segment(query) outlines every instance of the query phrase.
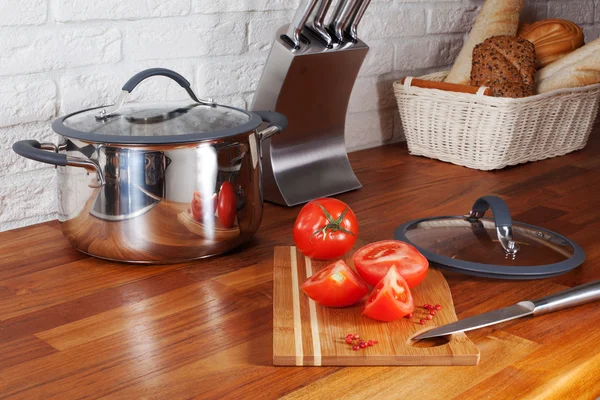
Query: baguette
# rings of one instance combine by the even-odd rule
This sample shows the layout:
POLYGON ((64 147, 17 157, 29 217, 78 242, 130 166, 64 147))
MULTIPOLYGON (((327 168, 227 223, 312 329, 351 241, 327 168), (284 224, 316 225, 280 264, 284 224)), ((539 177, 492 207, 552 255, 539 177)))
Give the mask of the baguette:
POLYGON ((524 0, 487 0, 482 7, 480 12, 467 39, 452 68, 444 82, 460 84, 469 84, 472 64, 472 55, 474 47, 492 36, 515 36, 518 30, 520 13, 523 7, 524 0))
MULTIPOLYGON (((474 94, 478 93, 480 87, 476 86, 455 84, 444 82, 424 80, 421 79, 413 78, 411 84, 411 86, 422 88, 435 89, 460 93, 474 94)), ((488 87, 484 90, 483 95, 492 96, 493 94, 492 90, 488 87)), ((406 78, 401 78, 401 84, 404 84, 406 78)))
POLYGON ((536 75, 537 87, 537 93, 545 93, 556 89, 577 87, 600 83, 600 39, 596 39, 577 50, 539 70, 536 75))

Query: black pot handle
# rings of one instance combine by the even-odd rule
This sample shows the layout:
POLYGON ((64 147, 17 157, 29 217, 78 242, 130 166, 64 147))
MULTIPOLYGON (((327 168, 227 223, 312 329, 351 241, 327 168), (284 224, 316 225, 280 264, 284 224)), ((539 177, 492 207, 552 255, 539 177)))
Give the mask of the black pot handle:
POLYGON ((150 77, 155 76, 162 76, 167 77, 173 80, 179 84, 183 88, 187 90, 191 87, 190 82, 180 74, 172 70, 164 68, 151 68, 142 71, 136 74, 132 77, 123 85, 122 90, 131 93, 137 85, 138 85, 144 80, 150 77))
POLYGON ((42 150, 42 146, 37 140, 22 140, 13 144, 12 148, 14 152, 23 157, 33 160, 57 166, 67 166, 67 155, 49 151, 42 150))
POLYGON ((195 102, 205 105, 216 106, 214 101, 211 97, 205 100, 199 99, 193 91, 190 82, 180 74, 172 70, 164 68, 151 68, 142 71, 136 74, 125 83, 119 96, 113 105, 102 109, 100 111, 96 116, 97 119, 104 119, 117 112, 125 103, 129 95, 141 82, 150 77, 155 76, 162 76, 170 78, 179 84, 195 102))
POLYGON ((265 140, 276 134, 280 133, 287 128, 288 122, 287 117, 280 113, 272 111, 254 111, 254 113, 260 116, 262 120, 268 123, 270 125, 264 130, 259 132, 258 134, 261 141, 265 140))
POLYGON ((489 196, 483 196, 476 200, 469 214, 469 219, 481 219, 491 207, 497 232, 500 243, 507 254, 515 255, 519 250, 518 244, 513 240, 512 227, 512 219, 507 204, 500 197, 488 195, 489 196))
POLYGON ((35 140, 22 140, 13 144, 12 148, 14 152, 23 157, 36 161, 57 166, 68 166, 81 167, 90 170, 94 170, 97 174, 99 184, 104 185, 105 181, 104 176, 99 166, 94 161, 87 159, 72 157, 62 153, 58 153, 54 151, 46 151, 45 149, 51 150, 49 149, 54 145, 43 145, 35 140))

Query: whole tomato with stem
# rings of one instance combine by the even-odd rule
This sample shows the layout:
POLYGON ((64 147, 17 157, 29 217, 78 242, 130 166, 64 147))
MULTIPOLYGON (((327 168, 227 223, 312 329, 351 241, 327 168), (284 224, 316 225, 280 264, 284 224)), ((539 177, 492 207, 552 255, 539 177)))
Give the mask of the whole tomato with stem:
POLYGON ((358 224, 355 214, 345 202, 332 198, 322 198, 308 202, 300 211, 294 224, 293 235, 296 246, 304 255, 312 259, 325 260, 339 258, 348 252, 354 245, 358 235, 358 224))

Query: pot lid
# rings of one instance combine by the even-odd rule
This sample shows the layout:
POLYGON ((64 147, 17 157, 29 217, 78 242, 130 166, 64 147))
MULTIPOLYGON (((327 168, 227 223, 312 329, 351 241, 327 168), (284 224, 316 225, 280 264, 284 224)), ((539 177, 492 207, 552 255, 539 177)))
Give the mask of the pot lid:
POLYGON ((198 99, 192 90, 188 81, 182 76, 171 70, 159 68, 153 68, 138 73, 123 86, 122 91, 114 105, 84 110, 57 119, 53 124, 53 128, 56 132, 65 136, 86 141, 131 144, 154 144, 179 143, 221 138, 251 131, 257 128, 263 121, 257 114, 236 108, 216 104, 212 99, 204 100, 198 99), (157 75, 171 78, 187 91, 192 100, 173 102, 160 102, 126 103, 128 96, 137 85, 145 79, 157 75))
POLYGON ((446 216, 421 219, 409 222, 399 227, 395 233, 395 238, 412 244, 429 260, 444 268, 479 276, 507 279, 533 279, 550 277, 572 270, 584 262, 585 255, 582 249, 575 243, 560 234, 532 225, 512 221, 507 205, 501 198, 493 196, 485 196, 476 201, 470 213, 465 216, 446 216), (492 208, 493 218, 483 218, 488 208, 492 208))

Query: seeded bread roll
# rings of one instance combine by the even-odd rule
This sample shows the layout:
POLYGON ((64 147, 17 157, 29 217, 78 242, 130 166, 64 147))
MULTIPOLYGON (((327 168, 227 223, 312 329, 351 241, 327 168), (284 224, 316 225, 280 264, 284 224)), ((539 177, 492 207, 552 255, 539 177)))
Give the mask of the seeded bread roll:
POLYGON ((524 39, 511 36, 496 36, 488 39, 476 46, 473 52, 473 63, 471 75, 471 85, 491 87, 495 97, 508 97, 519 98, 533 95, 535 90, 535 80, 536 66, 535 48, 532 43, 524 39))
POLYGON ((469 84, 470 73, 472 64, 472 56, 474 47, 490 37, 506 35, 516 35, 518 29, 520 13, 524 4, 524 0, 486 0, 481 9, 465 43, 445 81, 446 82, 460 84, 469 84))

